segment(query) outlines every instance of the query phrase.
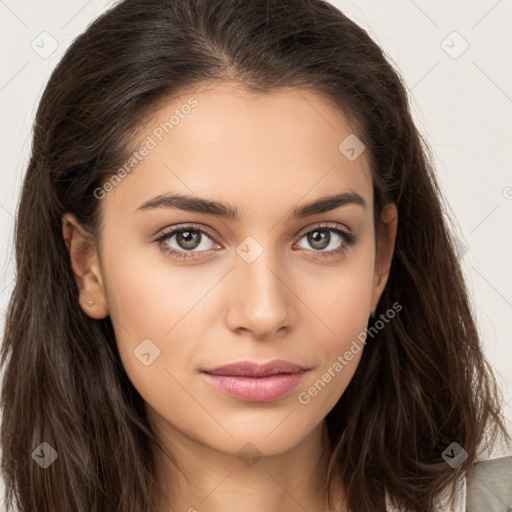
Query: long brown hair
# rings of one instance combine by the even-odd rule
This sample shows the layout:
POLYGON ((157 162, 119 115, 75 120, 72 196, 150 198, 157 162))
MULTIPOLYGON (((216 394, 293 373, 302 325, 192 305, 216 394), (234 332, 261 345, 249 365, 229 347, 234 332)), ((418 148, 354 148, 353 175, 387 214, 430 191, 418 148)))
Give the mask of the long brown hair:
POLYGON ((110 318, 94 321, 79 308, 77 288, 60 226, 63 213, 70 212, 96 237, 101 227, 100 203, 94 191, 125 162, 133 147, 133 136, 156 105, 196 85, 230 80, 253 92, 266 93, 286 86, 315 92, 350 117, 370 157, 373 180, 376 229, 384 203, 398 205, 398 231, 389 280, 371 325, 397 301, 403 310, 375 332, 345 393, 326 418, 332 450, 328 478, 332 487, 336 473, 342 477, 352 510, 363 512, 382 510, 386 491, 394 504, 410 511, 431 511, 436 496, 469 468, 485 438, 492 441, 500 430, 507 436, 500 411, 500 391, 483 353, 447 217, 427 148, 411 118, 406 90, 400 77, 368 34, 328 2, 313 0, 124 0, 101 16, 73 43, 54 71, 41 98, 34 125, 32 150, 18 208, 15 238, 17 275, 7 314, 1 361, 5 372, 1 396, 3 416, 1 431, 2 471, 6 487, 6 507, 17 505, 22 512, 152 512, 151 489, 155 467, 150 448, 155 439, 145 416, 143 401, 122 368, 110 318), (454 441, 467 451, 468 458, 455 470, 440 455, 454 441), (30 455, 46 441, 59 456, 48 468, 42 469, 30 455))

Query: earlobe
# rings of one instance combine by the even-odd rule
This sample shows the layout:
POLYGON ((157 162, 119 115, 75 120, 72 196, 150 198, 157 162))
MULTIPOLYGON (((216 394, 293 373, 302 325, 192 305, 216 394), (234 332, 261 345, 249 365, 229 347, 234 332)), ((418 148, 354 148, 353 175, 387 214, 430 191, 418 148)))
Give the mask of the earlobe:
POLYGON ((377 253, 375 261, 374 278, 374 286, 372 296, 371 311, 375 311, 378 303, 386 285, 389 275, 395 244, 398 222, 398 212, 395 204, 389 203, 384 206, 381 217, 382 223, 381 230, 378 235, 378 242, 377 253))
POLYGON ((79 301, 80 305, 87 315, 95 319, 100 319, 105 318, 109 314, 105 291, 98 258, 96 245, 93 239, 81 225, 73 214, 66 213, 62 218, 62 228, 63 236, 70 258, 70 263, 80 294, 79 301))

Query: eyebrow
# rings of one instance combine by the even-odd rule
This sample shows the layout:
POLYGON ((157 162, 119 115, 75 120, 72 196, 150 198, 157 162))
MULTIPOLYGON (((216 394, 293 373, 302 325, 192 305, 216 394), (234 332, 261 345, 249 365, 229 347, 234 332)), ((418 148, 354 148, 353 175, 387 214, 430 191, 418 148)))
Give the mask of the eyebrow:
MULTIPOLYGON (((237 208, 220 202, 197 197, 179 194, 163 194, 149 200, 140 205, 136 211, 164 208, 170 208, 193 212, 208 214, 229 220, 240 221, 240 215, 237 208)), ((362 196, 354 192, 346 192, 335 195, 324 197, 297 207, 293 208, 288 216, 288 220, 296 219, 300 219, 317 214, 327 212, 346 205, 354 204, 366 209, 366 202, 362 196)))

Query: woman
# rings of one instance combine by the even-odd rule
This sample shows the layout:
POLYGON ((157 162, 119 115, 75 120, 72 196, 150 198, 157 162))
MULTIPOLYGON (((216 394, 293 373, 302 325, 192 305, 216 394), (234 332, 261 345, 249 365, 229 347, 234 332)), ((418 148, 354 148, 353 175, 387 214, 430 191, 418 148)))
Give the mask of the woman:
MULTIPOLYGON (((315 510, 343 512, 460 510, 462 499, 485 481, 470 468, 495 449, 498 435, 510 440, 501 419, 499 391, 482 351, 468 297, 426 149, 412 121, 403 84, 370 36, 331 5, 318 0, 253 1, 229 0, 125 0, 99 18, 73 43, 49 80, 35 119, 32 153, 21 196, 16 228, 17 280, 9 308, 2 357, 5 373, 3 388, 2 463, 8 502, 25 511, 278 511, 315 510)), ((509 465, 510 456, 494 459, 509 465)))

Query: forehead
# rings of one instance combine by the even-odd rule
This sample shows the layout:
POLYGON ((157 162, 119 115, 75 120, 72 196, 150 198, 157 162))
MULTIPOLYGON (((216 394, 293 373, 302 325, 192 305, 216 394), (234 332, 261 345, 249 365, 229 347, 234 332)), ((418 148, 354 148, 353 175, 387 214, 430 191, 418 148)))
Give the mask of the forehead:
POLYGON ((128 176, 109 195, 109 201, 117 200, 123 195, 123 203, 129 203, 132 211, 154 195, 175 191, 234 203, 260 200, 261 205, 272 202, 291 206, 299 201, 351 190, 363 195, 371 202, 371 175, 364 150, 357 159, 347 158, 345 141, 359 141, 358 136, 342 111, 330 102, 311 92, 294 88, 282 89, 265 94, 245 91, 236 85, 224 84, 183 92, 180 96, 161 103, 139 133, 135 149, 140 154, 128 176))

